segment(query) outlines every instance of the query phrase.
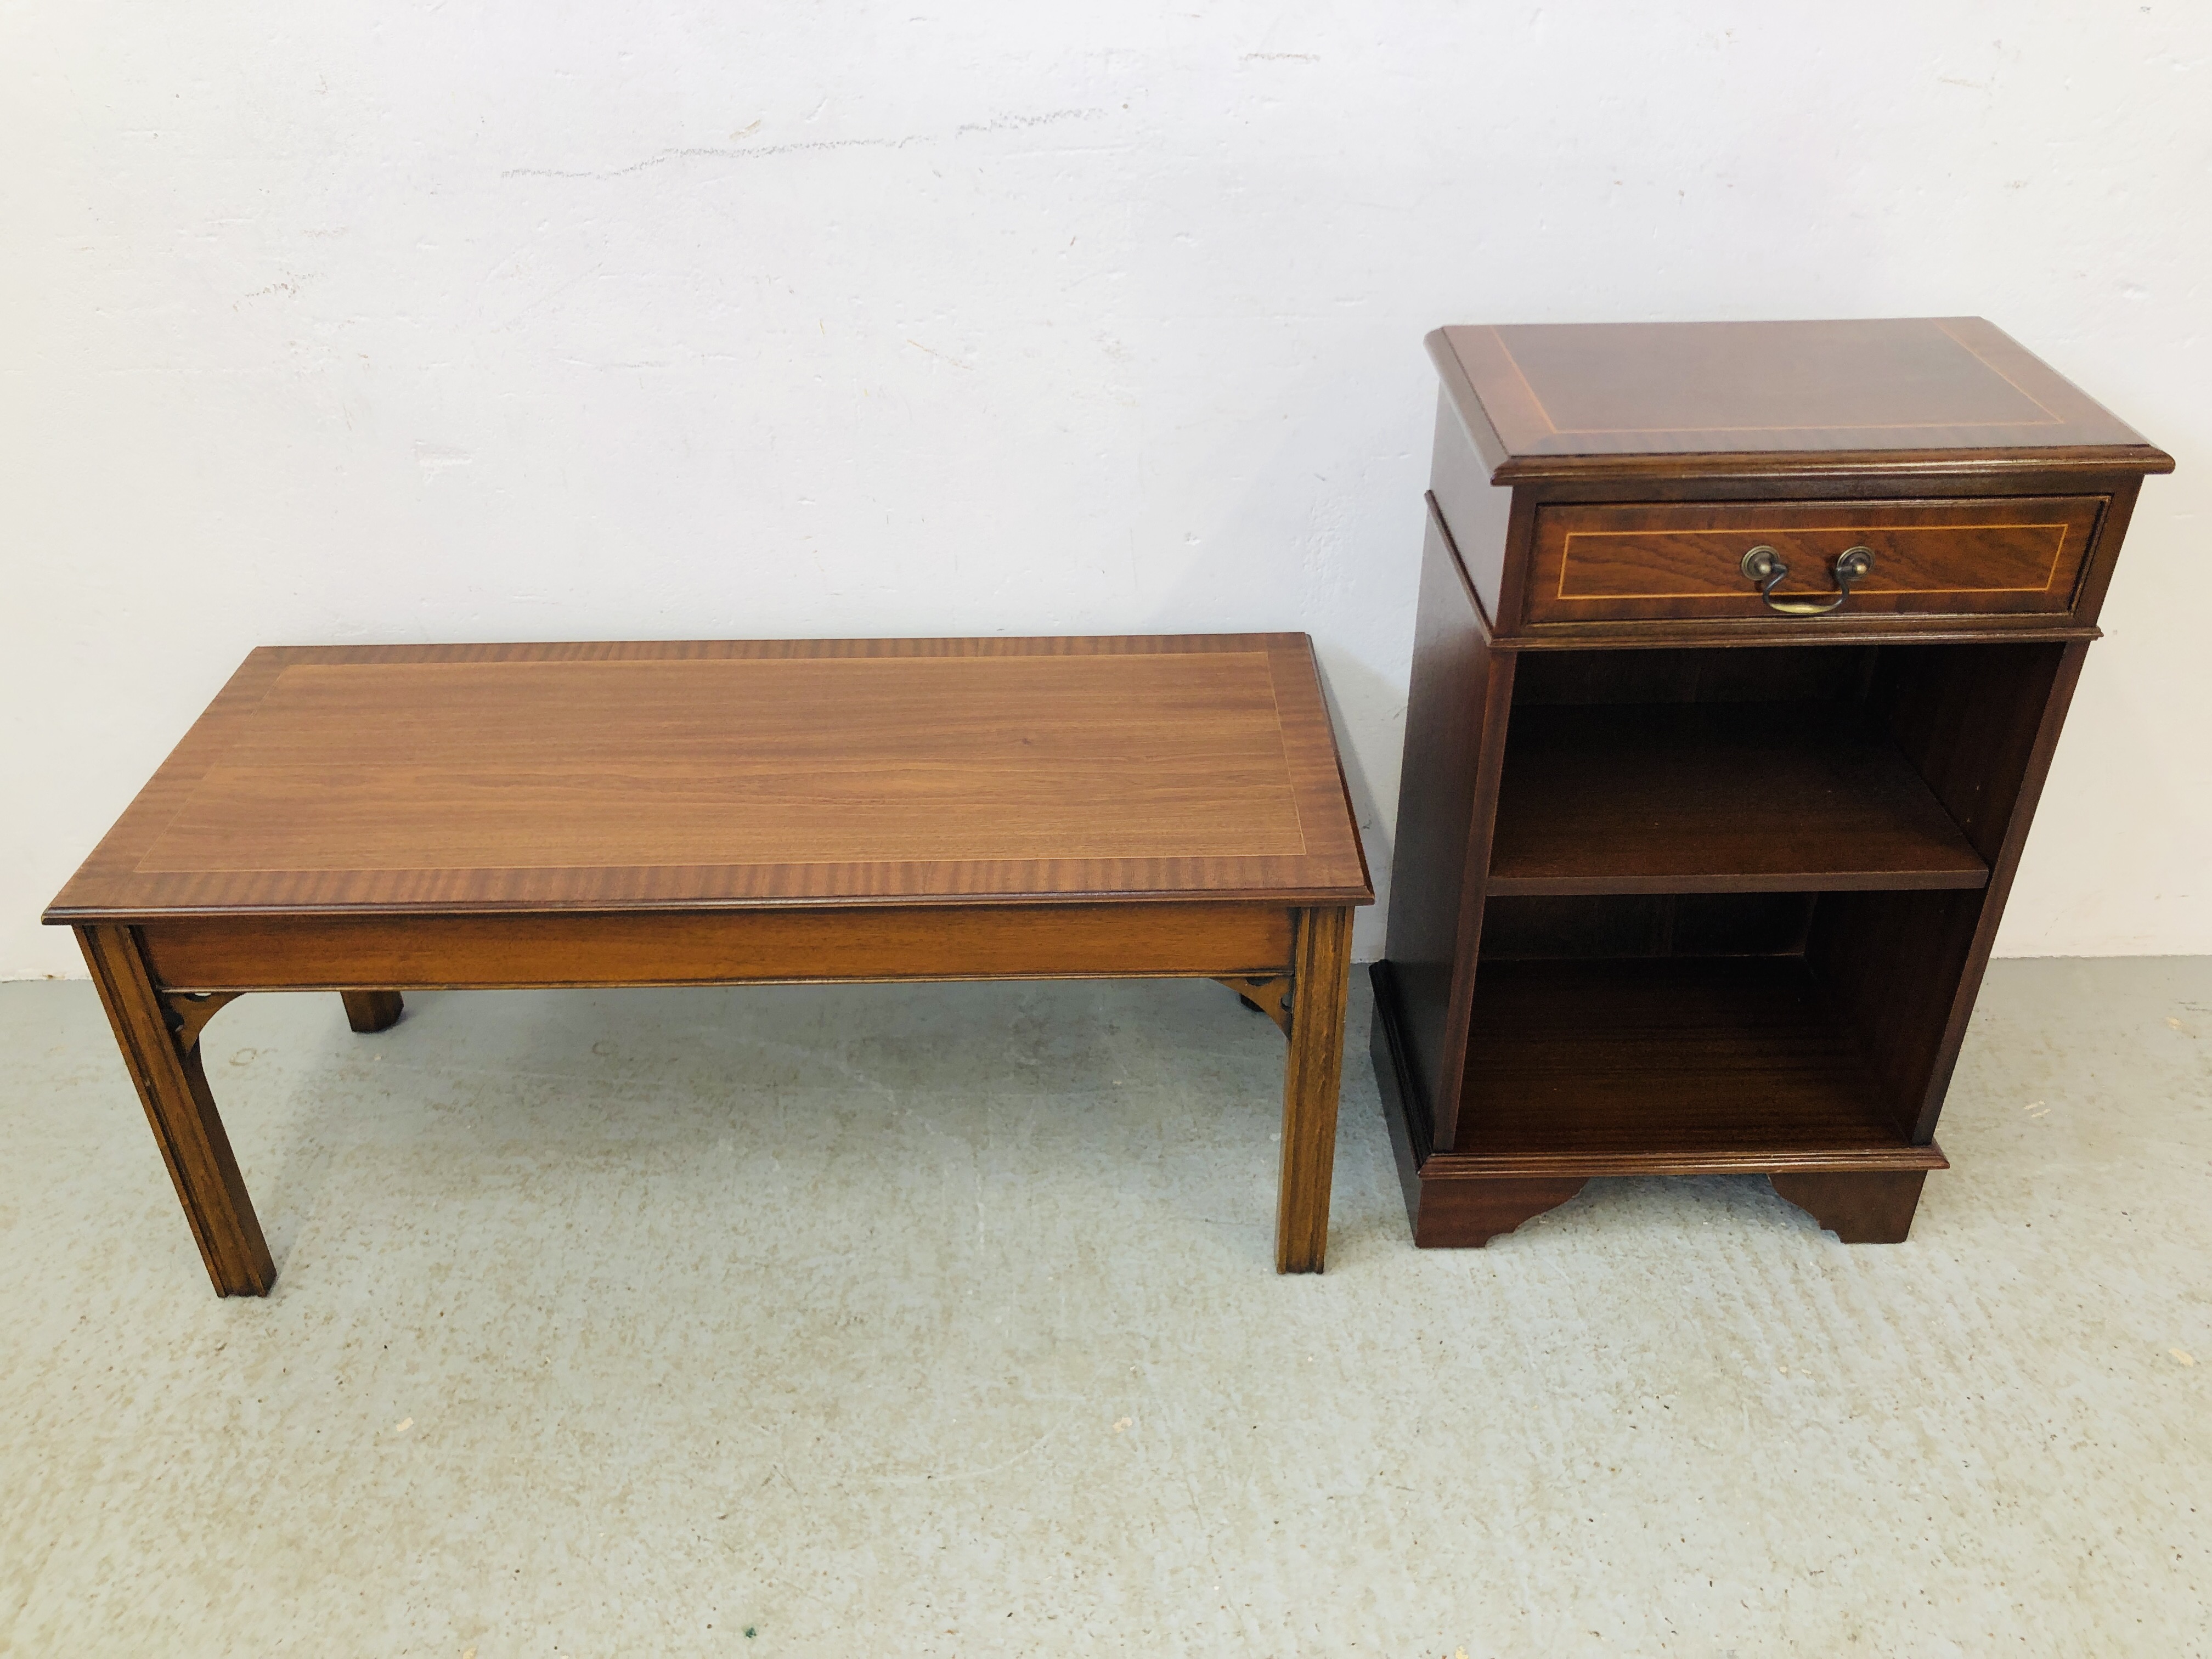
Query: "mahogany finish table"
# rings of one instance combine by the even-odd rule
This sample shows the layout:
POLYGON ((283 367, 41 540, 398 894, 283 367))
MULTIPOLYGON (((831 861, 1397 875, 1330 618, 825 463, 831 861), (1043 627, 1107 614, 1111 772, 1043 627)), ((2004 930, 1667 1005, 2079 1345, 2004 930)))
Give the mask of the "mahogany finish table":
POLYGON ((1276 1243, 1279 1271, 1320 1271, 1326 1242, 1352 910, 1372 896, 1308 638, 1271 635, 265 648, 254 651, 45 915, 76 930, 216 1291, 266 1294, 276 1272, 208 1085, 198 1037, 218 1008, 246 991, 337 990, 356 1031, 392 1025, 406 989, 1133 976, 1214 977, 1271 1015, 1288 1036, 1276 1243))
POLYGON ((1960 319, 1452 327, 1428 338, 1442 380, 1394 866, 1387 961, 1376 964, 1374 1048, 1418 1243, 1474 1246, 1571 1197, 1592 1176, 1758 1172, 1849 1243, 1903 1240, 1929 1171, 1947 1167, 1934 1132, 2007 895, 2142 480, 2172 461, 1987 321, 1960 319))

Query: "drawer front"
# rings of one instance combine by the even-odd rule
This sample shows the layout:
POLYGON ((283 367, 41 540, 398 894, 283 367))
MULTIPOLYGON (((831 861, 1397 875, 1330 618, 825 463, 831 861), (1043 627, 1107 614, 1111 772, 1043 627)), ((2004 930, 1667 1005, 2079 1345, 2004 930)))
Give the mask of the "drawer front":
POLYGON ((1530 623, 1784 617, 1772 611, 1743 565, 1750 550, 1767 546, 1790 573, 1772 591, 1773 600, 1803 605, 1834 599, 1836 562, 1852 549, 1865 549, 1872 565, 1828 616, 2063 612, 2069 610, 2105 497, 1818 503, 1748 502, 1547 507, 1539 511, 1525 614, 1530 623))

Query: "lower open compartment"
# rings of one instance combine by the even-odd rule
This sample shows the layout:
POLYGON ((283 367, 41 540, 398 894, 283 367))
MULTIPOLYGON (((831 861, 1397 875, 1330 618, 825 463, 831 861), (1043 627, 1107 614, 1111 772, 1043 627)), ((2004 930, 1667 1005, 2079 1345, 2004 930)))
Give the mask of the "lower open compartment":
POLYGON ((1911 994, 1911 981, 1936 981, 1964 943, 1959 923, 1978 894, 1915 891, 1496 897, 1487 906, 1453 1154, 1528 1173, 1687 1173, 1710 1170, 1940 1167, 1918 1120, 1945 1009, 1911 994), (1919 973, 1898 957, 1901 945, 1920 955, 1919 973))
POLYGON ((1975 890, 1494 896, 1486 908, 1456 1120, 1430 1123, 1406 1060, 1395 981, 1387 963, 1378 970, 1376 1048, 1417 1243, 1476 1247, 1572 1197, 1594 1176, 1757 1173, 1847 1242, 1897 1242, 1907 1235, 1926 1173, 1948 1165, 1931 1133, 1943 1082, 1933 1075, 1981 899, 1975 890))

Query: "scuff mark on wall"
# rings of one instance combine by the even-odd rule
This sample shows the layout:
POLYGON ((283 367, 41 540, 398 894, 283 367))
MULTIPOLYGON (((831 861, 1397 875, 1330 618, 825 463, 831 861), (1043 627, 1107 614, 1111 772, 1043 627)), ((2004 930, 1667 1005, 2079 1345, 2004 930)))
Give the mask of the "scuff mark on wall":
POLYGON ((474 456, 463 450, 416 441, 413 447, 414 456, 426 483, 433 482, 444 472, 473 465, 474 456))
POLYGON ((264 298, 281 297, 296 297, 301 287, 318 280, 314 273, 289 273, 281 279, 242 295, 232 305, 234 310, 250 301, 264 298))
POLYGON ((902 149, 913 146, 943 143, 969 135, 1030 129, 1066 121, 1097 119, 1109 113, 1104 108, 1060 109, 1032 115, 1007 115, 983 122, 962 124, 947 132, 914 134, 891 138, 850 138, 751 146, 684 147, 667 149, 631 163, 607 169, 507 168, 500 174, 502 179, 538 178, 585 180, 623 178, 687 159, 763 159, 786 155, 856 149, 902 149))

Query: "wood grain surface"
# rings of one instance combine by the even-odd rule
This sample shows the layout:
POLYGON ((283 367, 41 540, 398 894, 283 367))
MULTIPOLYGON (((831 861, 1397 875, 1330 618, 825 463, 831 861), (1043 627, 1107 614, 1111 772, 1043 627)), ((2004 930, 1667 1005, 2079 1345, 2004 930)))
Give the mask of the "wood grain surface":
MULTIPOLYGON (((1949 1162, 1933 1141, 1914 1145, 1884 1116, 1863 1068, 1820 1079, 1822 1059, 1850 1051, 1848 1033, 1822 1015, 1802 957, 1693 963, 1684 979, 1680 963, 1516 963, 1483 965, 1491 999, 1477 1028, 1481 1038, 1497 1035, 1516 1083, 1468 1101, 1457 1148, 1437 1148, 1409 1092, 1421 1085, 1405 1067, 1405 1030, 1389 963, 1374 963, 1374 1060, 1408 1212, 1419 1235, 1424 1215, 1460 1213, 1458 1198, 1433 1211, 1437 1193, 1472 1182, 1583 1182, 1594 1175, 1699 1175, 1783 1170, 1942 1170, 1949 1162), (1602 1030, 1583 1054, 1583 1022, 1617 1014, 1629 1015, 1622 1030, 1602 1030), (1682 1068, 1668 1021, 1686 1012, 1691 1068, 1682 1068), (1810 1088, 1762 1097, 1778 1074, 1807 1079, 1810 1088), (1797 1051, 1793 1033, 1813 1033, 1812 1054, 1797 1051), (1534 1015, 1528 1030, 1512 1029, 1517 1010, 1534 1015), (1686 1098, 1693 1107, 1680 1122, 1672 1109, 1686 1098), (1807 1099, 1828 1102, 1807 1114, 1796 1109, 1807 1099), (1639 1096, 1639 1074, 1660 1085, 1639 1096)), ((1420 1243, 1482 1243, 1482 1240, 1420 1236, 1420 1243)), ((1523 1215, 1565 1201, 1574 1190, 1561 1190, 1523 1215)))
POLYGON ((1743 556, 1754 545, 1770 545, 1790 568, 1777 598, 1825 601, 1834 594, 1832 570, 1838 556, 1856 546, 1870 551, 1874 568, 1832 615, 2064 612, 2069 608, 2105 501, 2096 497, 1802 503, 1778 502, 1550 507, 1538 512, 1525 610, 1529 622, 1776 617, 1741 568, 1743 556))
POLYGON ((1276 635, 1121 638, 265 648, 253 653, 47 913, 50 922, 226 912, 441 911, 1199 896, 1363 902, 1370 894, 1308 639, 1276 635))
POLYGON ((1490 894, 1686 893, 1983 887, 1990 867, 1893 739, 1862 710, 1848 704, 1807 702, 1520 708, 1515 713, 1499 789, 1488 888, 1490 894))
POLYGON ((1279 1161, 1276 1255, 1278 1273, 1321 1273, 1326 1253, 1351 958, 1352 910, 1338 907, 1306 908, 1298 914, 1291 972, 1293 999, 1289 1024, 1279 1161))
POLYGON ((766 982, 1016 978, 1268 975, 1291 964, 1295 909, 1281 905, 1215 902, 983 906, 921 905, 711 909, 690 912, 179 916, 143 922, 135 930, 161 984, 182 990, 501 988, 766 982))
POLYGON ((1419 1194, 1413 1216, 1414 1242, 1422 1248, 1481 1248, 1494 1237, 1513 1231, 1529 1219, 1569 1201, 1587 1185, 1587 1176, 1449 1178, 1439 1176, 1430 1181, 1419 1194))
POLYGON ((96 925, 76 930, 121 1053, 217 1295, 265 1295, 275 1281, 275 1266, 207 1080, 198 1041, 180 1042, 165 1016, 161 992, 150 974, 134 929, 96 925))
POLYGON ((1778 1194, 1814 1216, 1822 1227, 1836 1232, 1841 1243, 1894 1243, 1907 1238, 1927 1174, 1924 1170, 1876 1172, 1849 1171, 1773 1172, 1769 1178, 1778 1194))
POLYGON ((1913 1147, 1849 1024, 1802 957, 1485 963, 1476 986, 1465 1091, 1453 1155, 1497 1173, 1524 1176, 1849 1166, 1930 1167, 1930 1147, 1913 1147))
POLYGON ((1468 1007, 1491 856, 1492 816, 1484 798, 1495 792, 1515 683, 1514 659, 1489 650, 1473 584, 1456 557, 1432 505, 1424 550, 1401 768, 1395 866, 1399 878, 1391 891, 1389 942, 1404 1015, 1405 1060, 1419 1080, 1406 1097, 1424 1111, 1434 1101, 1445 1115, 1442 1124, 1424 1121, 1422 1133, 1449 1146, 1464 1052, 1468 1007))
POLYGON ((1803 466, 1811 459, 1893 464, 1900 454, 1933 461, 1953 457, 1984 467, 2014 459, 2047 464, 2059 453, 2085 464, 2129 465, 2144 471, 2170 471, 2172 460, 1995 326, 1978 318, 1451 326, 1430 335, 1431 354, 1496 483, 1549 477, 1650 475, 1670 456, 1691 456, 1709 472, 1722 461, 1803 466))
POLYGON ((398 1023, 404 1012, 404 1000, 399 993, 392 990, 376 989, 369 990, 344 990, 341 994, 349 1026, 356 1033, 372 1034, 388 1030, 398 1023))
MULTIPOLYGON (((1766 610, 1740 568, 1749 543, 1735 550, 1736 597, 1700 597, 1694 615, 1661 615, 1630 600, 1609 599, 1586 618, 1528 620, 1540 524, 1563 509, 1604 508, 1637 514, 1662 504, 1698 510, 1764 501, 1785 514, 1847 502, 1899 507, 1929 489, 1929 480, 1903 467, 1762 475, 1738 471, 1711 477, 1685 471, 1493 487, 1455 409, 1440 411, 1436 468, 1428 501, 1432 534, 1440 535, 1472 580, 1477 623, 1492 651, 1519 654, 1631 647, 1644 649, 1852 641, 1936 643, 1972 640, 2091 640, 2142 474, 2032 467, 2012 471, 1947 470, 1940 478, 1942 497, 1966 507, 1994 509, 2012 500, 2103 502, 2082 562, 2065 561, 2077 574, 2065 606, 2054 610, 1839 609, 1821 616, 1793 618, 1766 610)), ((1556 536, 1545 562, 1556 593, 1562 554, 1556 536)), ((1805 567, 1802 553, 1790 584, 1794 595, 1805 567)))

